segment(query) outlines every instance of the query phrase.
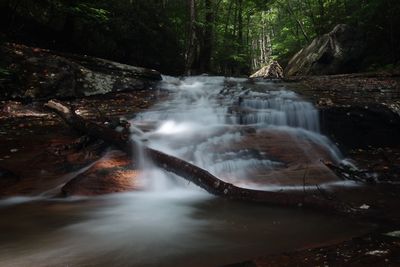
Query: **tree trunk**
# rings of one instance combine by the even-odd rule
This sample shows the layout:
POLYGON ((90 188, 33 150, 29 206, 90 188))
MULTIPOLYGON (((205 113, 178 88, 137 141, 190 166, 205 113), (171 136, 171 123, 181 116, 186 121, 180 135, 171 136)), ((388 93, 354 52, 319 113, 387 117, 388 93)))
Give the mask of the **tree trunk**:
POLYGON ((304 26, 303 24, 296 15, 293 10, 292 6, 290 5, 290 1, 287 1, 287 5, 283 7, 287 10, 287 11, 293 18, 298 26, 300 28, 303 35, 307 43, 311 42, 304 28, 304 26))
POLYGON ((238 53, 240 53, 242 52, 243 44, 243 0, 238 0, 238 15, 237 13, 238 19, 237 18, 238 24, 238 33, 237 37, 238 43, 238 53))
POLYGON ((200 71, 203 73, 209 73, 211 70, 211 61, 213 45, 213 32, 214 20, 213 1, 211 0, 205 0, 205 27, 203 37, 203 39, 199 61, 200 65, 200 71))
POLYGON ((196 25, 196 13, 195 0, 188 0, 189 19, 188 28, 188 37, 186 50, 185 61, 185 74, 189 75, 193 74, 193 65, 196 57, 197 47, 196 25))
POLYGON ((319 36, 320 36, 324 33, 321 33, 321 28, 319 24, 317 22, 316 18, 314 14, 313 7, 311 1, 312 0, 307 0, 306 2, 308 11, 308 15, 312 23, 314 30, 315 33, 319 36))

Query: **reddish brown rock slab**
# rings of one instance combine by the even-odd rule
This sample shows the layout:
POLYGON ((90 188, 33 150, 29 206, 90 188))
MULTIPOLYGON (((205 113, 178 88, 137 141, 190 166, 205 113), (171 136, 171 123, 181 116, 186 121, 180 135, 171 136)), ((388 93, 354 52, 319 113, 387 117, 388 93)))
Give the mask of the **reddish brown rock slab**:
POLYGON ((84 155, 85 151, 69 151, 70 154, 81 154, 81 157, 73 162, 68 162, 66 155, 56 155, 50 151, 52 146, 67 144, 72 143, 77 136, 63 128, 56 129, 54 128, 46 128, 50 131, 46 133, 43 129, 34 129, 30 127, 33 133, 16 129, 9 131, 2 135, 2 142, 0 142, 0 168, 7 170, 8 177, 14 177, 14 179, 4 179, 0 191, 0 197, 19 195, 37 195, 52 189, 65 182, 69 179, 68 173, 73 172, 87 164, 93 159, 84 155))
MULTIPOLYGON (((101 148, 95 144, 81 148, 69 148, 80 136, 63 123, 61 119, 50 111, 44 108, 42 102, 36 102, 25 104, 18 101, 0 101, 0 167, 3 171, 0 177, 0 198, 18 195, 35 195, 44 193, 49 194, 59 194, 61 186, 77 175, 86 166, 101 157, 101 148)), ((156 90, 142 90, 144 91, 122 92, 104 95, 87 97, 66 101, 69 106, 74 106, 83 117, 103 124, 105 119, 125 117, 131 117, 165 98, 169 94, 156 90)))
POLYGON ((310 187, 315 190, 317 190, 316 185, 338 181, 338 178, 327 168, 320 164, 316 163, 314 164, 308 164, 292 166, 282 168, 265 172, 260 172, 256 173, 248 178, 244 183, 243 180, 232 181, 233 183, 239 186, 243 185, 245 188, 247 183, 251 183, 254 186, 262 186, 283 187, 287 186, 289 190, 292 187, 299 189, 303 187, 310 187))
POLYGON ((141 186, 139 178, 140 173, 136 168, 130 157, 118 151, 112 151, 92 165, 91 167, 67 183, 61 190, 64 196, 79 195, 90 196, 129 191, 140 190, 141 186))
POLYGON ((307 185, 314 186, 318 184, 333 182, 340 180, 334 173, 321 162, 321 160, 330 161, 334 161, 330 154, 322 147, 306 139, 278 129, 269 129, 252 133, 245 133, 242 139, 229 147, 216 145, 213 149, 218 153, 233 151, 249 150, 258 151, 264 160, 270 160, 281 164, 273 166, 272 169, 262 171, 256 169, 247 171, 248 177, 229 178, 229 174, 224 174, 223 178, 235 184, 241 185, 245 186, 246 183, 253 183, 263 186, 300 186, 307 185))
POLYGON ((4 125, 0 133, 0 169, 3 170, 0 179, 0 197, 5 197, 19 195, 58 194, 60 187, 74 177, 87 165, 101 157, 104 146, 98 142, 93 142, 82 147, 75 147, 78 135, 62 124, 57 126, 44 125, 38 125, 27 118, 24 118, 25 123, 23 127, 12 127, 15 123, 4 125), (29 126, 27 122, 32 123, 29 126))

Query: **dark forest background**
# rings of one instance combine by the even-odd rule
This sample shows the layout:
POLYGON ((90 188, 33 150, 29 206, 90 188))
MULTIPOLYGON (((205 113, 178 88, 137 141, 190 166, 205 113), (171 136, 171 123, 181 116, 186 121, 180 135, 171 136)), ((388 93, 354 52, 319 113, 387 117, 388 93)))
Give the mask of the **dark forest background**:
POLYGON ((273 60, 277 60, 284 66, 297 51, 309 43, 316 37, 331 31, 335 25, 342 23, 348 24, 357 30, 366 46, 366 53, 357 71, 372 71, 398 67, 400 58, 400 1, 395 0, 224 0, 69 0, 0 0, 0 28, 2 41, 10 41, 22 43, 32 46, 67 52, 91 55, 130 64, 153 68, 167 74, 193 74, 206 73, 230 75, 246 75, 273 60))

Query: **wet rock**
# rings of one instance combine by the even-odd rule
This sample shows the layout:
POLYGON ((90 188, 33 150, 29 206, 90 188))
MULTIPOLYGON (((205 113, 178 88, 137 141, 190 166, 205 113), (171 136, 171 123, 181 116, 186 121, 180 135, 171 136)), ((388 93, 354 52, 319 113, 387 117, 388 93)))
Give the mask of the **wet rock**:
POLYGON ((250 76, 250 78, 283 78, 283 69, 279 64, 277 61, 274 61, 269 64, 263 67, 259 70, 250 76))
POLYGON ((288 88, 295 90, 296 92, 317 105, 320 110, 320 119, 321 129, 323 133, 329 136, 345 150, 350 149, 373 147, 397 146, 400 126, 400 116, 397 108, 400 103, 400 82, 399 74, 395 72, 367 73, 335 75, 293 77, 288 79, 293 82, 287 84, 288 88))
POLYGON ((345 73, 355 71, 362 58, 364 47, 362 39, 362 36, 350 27, 344 24, 339 24, 330 32, 313 40, 310 45, 300 50, 289 62, 285 70, 285 76, 314 75, 334 74, 345 73))
POLYGON ((130 158, 120 152, 113 152, 112 154, 101 159, 92 166, 86 171, 82 173, 67 183, 61 190, 64 196, 79 195, 83 195, 87 196, 129 191, 138 190, 140 186, 137 180, 139 173, 133 166, 130 158))
POLYGON ((13 98, 32 99, 66 98, 104 94, 114 92, 146 89, 152 87, 155 82, 161 79, 161 75, 157 71, 118 63, 98 58, 61 53, 43 49, 36 49, 22 45, 12 44, 7 44, 0 48, 11 74, 7 81, 0 83, 0 99, 9 99, 13 98))
POLYGON ((371 146, 379 147, 384 146, 396 146, 398 143, 398 137, 400 134, 400 117, 389 109, 382 105, 371 105, 367 109, 363 106, 354 105, 349 107, 328 107, 321 110, 320 115, 322 132, 330 136, 345 149, 364 148, 371 146))
POLYGON ((331 99, 329 98, 320 98, 318 102, 318 106, 320 107, 325 106, 333 106, 333 103, 331 99))
POLYGON ((288 133, 281 130, 268 129, 254 133, 245 133, 240 140, 232 144, 228 147, 221 145, 214 145, 211 151, 221 154, 229 154, 229 152, 235 152, 239 158, 245 158, 249 154, 258 160, 270 160, 269 167, 266 162, 261 169, 254 166, 247 169, 245 174, 241 173, 240 161, 236 162, 232 168, 224 171, 224 173, 219 173, 219 177, 234 184, 242 186, 258 186, 258 188, 272 186, 292 188, 296 187, 311 186, 316 189, 315 184, 321 184, 339 181, 337 176, 322 163, 321 159, 334 161, 331 155, 322 147, 293 133, 288 133), (245 151, 248 153, 240 153, 245 151), (269 168, 268 172, 265 168, 269 168))
POLYGON ((400 232, 398 229, 397 231, 393 231, 391 232, 385 233, 385 235, 397 238, 400 238, 400 232))

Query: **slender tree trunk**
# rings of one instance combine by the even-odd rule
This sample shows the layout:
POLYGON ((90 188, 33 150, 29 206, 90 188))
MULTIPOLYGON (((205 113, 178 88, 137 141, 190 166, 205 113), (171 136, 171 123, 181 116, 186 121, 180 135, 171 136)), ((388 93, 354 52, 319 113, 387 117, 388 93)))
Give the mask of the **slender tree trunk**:
POLYGON ((206 0, 204 1, 205 5, 205 27, 203 37, 203 39, 199 61, 200 65, 200 71, 204 73, 209 73, 211 70, 211 61, 213 45, 213 30, 214 22, 213 1, 211 0, 206 0))
POLYGON ((232 36, 236 36, 237 30, 237 23, 238 13, 238 9, 237 0, 235 1, 232 0, 232 3, 233 1, 235 5, 234 10, 234 14, 233 29, 232 36))
POLYGON ((186 59, 185 66, 185 75, 189 75, 193 74, 193 65, 196 57, 197 47, 196 25, 196 11, 195 0, 188 0, 187 4, 188 4, 189 17, 188 30, 188 37, 186 50, 185 61, 186 59))
MULTIPOLYGON (((237 0, 236 5, 236 12, 235 35, 237 44, 236 51, 239 56, 243 53, 243 0, 237 0)), ((240 63, 235 62, 235 64, 233 64, 233 70, 232 70, 235 75, 239 75, 242 71, 242 64, 240 63)))
POLYGON ((243 44, 243 0, 238 0, 238 15, 237 13, 238 19, 237 17, 238 25, 238 33, 237 38, 239 46, 238 47, 238 51, 239 53, 242 52, 243 44))
POLYGON ((325 13, 324 4, 323 0, 318 0, 319 14, 320 18, 319 25, 319 31, 322 33, 326 32, 325 31, 326 26, 325 25, 326 20, 325 17, 325 13))
POLYGON ((250 11, 247 15, 246 22, 247 26, 246 31, 246 42, 245 40, 246 47, 249 47, 251 45, 250 40, 250 33, 251 23, 251 19, 250 21, 251 16, 250 11))
POLYGON ((227 14, 226 19, 224 30, 224 36, 226 37, 228 33, 228 28, 230 21, 232 10, 233 1, 230 1, 227 14))
POLYGON ((287 3, 286 7, 285 7, 288 12, 293 18, 299 27, 304 37, 308 44, 310 41, 310 40, 304 28, 304 26, 303 24, 298 18, 294 12, 293 9, 290 4, 290 1, 287 1, 287 3))
MULTIPOLYGON (((223 39, 222 46, 225 47, 228 45, 230 34, 229 29, 230 21, 231 21, 233 5, 234 1, 230 1, 229 4, 226 19, 224 29, 223 39)), ((221 69, 222 71, 225 75, 228 74, 228 65, 226 61, 225 60, 222 64, 221 69)))
POLYGON ((317 35, 320 36, 322 34, 320 25, 318 24, 313 11, 313 7, 310 0, 307 0, 306 3, 307 3, 308 15, 310 18, 313 25, 314 30, 317 35))

